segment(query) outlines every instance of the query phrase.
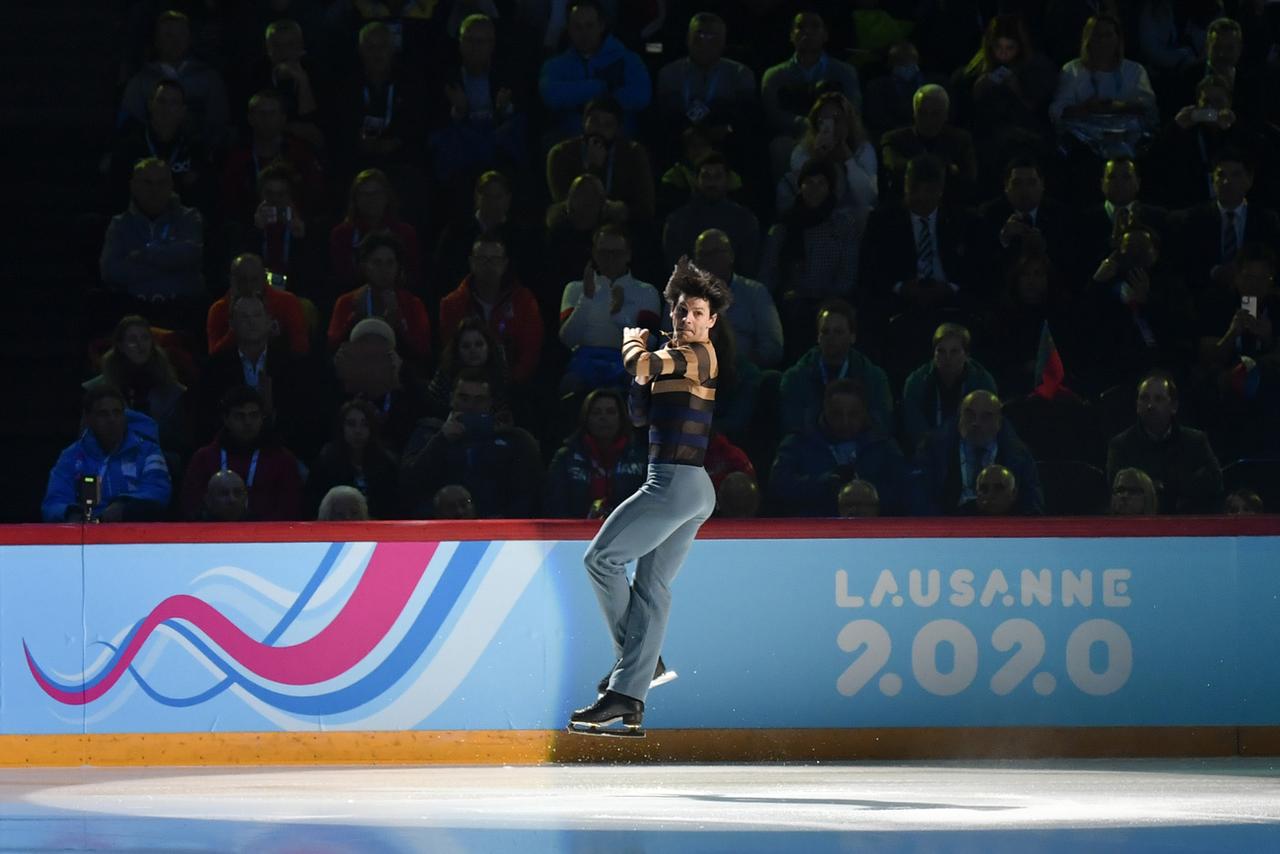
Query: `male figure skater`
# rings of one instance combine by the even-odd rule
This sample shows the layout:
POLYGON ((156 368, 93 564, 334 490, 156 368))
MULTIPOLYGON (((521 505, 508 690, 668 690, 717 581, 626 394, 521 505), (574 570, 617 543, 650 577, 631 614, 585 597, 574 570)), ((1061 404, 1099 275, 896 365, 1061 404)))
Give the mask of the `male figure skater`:
POLYGON ((703 465, 711 427, 718 367, 709 332, 732 299, 727 284, 682 257, 664 291, 673 327, 672 342, 655 352, 647 352, 647 329, 625 328, 621 345, 624 367, 634 377, 628 405, 635 425, 649 424, 649 455, 647 479, 640 489, 610 513, 583 558, 609 628, 617 661, 597 702, 572 714, 568 730, 581 734, 643 736, 644 701, 655 676, 671 603, 670 585, 679 570, 701 524, 712 514, 717 496, 703 465), (631 560, 638 560, 634 582, 629 586, 625 569, 631 560))

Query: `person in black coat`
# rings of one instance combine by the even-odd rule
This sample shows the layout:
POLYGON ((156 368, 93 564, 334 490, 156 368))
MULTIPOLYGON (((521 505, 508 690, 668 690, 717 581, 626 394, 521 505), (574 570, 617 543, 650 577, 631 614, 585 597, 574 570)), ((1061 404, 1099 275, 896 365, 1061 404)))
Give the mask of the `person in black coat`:
POLYGON ((1229 287, 1229 262, 1233 260, 1240 247, 1247 243, 1257 242, 1273 246, 1280 240, 1280 220, 1275 211, 1248 204, 1248 195, 1253 186, 1254 170, 1249 160, 1237 151, 1220 152, 1211 173, 1217 200, 1184 210, 1177 216, 1175 229, 1182 252, 1183 269, 1194 294, 1213 283, 1229 287))
POLYGON ((861 253, 860 291, 862 295, 885 302, 894 311, 935 308, 976 297, 972 262, 976 253, 974 220, 966 210, 943 205, 942 198, 946 182, 945 171, 939 160, 928 154, 911 160, 906 172, 903 205, 877 208, 870 216, 862 243, 870 249, 861 253))
POLYGON ((1044 173, 1038 161, 1029 155, 1018 155, 1006 164, 1003 174, 1003 195, 982 205, 978 210, 989 260, 987 269, 1002 269, 1011 261, 1031 249, 1042 247, 1057 268, 1066 270, 1079 268, 1074 215, 1066 206, 1045 195, 1044 173))
POLYGON ((310 470, 305 490, 305 499, 308 518, 314 518, 325 495, 335 486, 349 486, 359 490, 366 500, 371 519, 394 519, 399 515, 397 461, 382 444, 378 434, 379 417, 374 406, 365 400, 354 399, 341 404, 333 440, 324 445, 310 470))

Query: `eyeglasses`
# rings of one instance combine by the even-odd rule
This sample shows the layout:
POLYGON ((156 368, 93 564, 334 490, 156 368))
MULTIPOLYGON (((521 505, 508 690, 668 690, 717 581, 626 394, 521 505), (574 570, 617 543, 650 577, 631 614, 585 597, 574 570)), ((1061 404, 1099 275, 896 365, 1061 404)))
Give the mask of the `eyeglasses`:
POLYGON ((1145 495, 1145 491, 1139 487, 1129 487, 1119 486, 1112 489, 1112 494, 1116 496, 1133 497, 1145 495))
POLYGON ((470 256, 471 260, 477 263, 496 264, 503 263, 506 259, 506 255, 484 255, 474 254, 470 256))

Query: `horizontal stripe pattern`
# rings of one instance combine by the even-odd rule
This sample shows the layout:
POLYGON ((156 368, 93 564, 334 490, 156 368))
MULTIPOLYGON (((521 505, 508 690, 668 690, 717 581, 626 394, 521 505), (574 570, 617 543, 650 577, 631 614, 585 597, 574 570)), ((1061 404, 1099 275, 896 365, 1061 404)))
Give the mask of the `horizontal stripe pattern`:
POLYGON ((649 461, 654 462, 671 462, 703 466, 714 411, 715 389, 718 365, 714 348, 707 342, 663 348, 655 352, 646 352, 642 339, 634 338, 623 342, 624 366, 640 381, 650 380, 649 425, 649 461))

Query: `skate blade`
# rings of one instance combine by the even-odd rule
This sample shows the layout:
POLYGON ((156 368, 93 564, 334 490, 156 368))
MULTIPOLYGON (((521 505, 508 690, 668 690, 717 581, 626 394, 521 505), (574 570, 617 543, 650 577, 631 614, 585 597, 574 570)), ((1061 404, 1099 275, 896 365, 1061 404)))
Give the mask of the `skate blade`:
POLYGON ((678 672, 668 669, 652 680, 649 687, 652 689, 669 683, 679 678, 678 672))
MULTIPOLYGON (((655 678, 650 682, 649 689, 651 690, 655 688, 669 683, 676 680, 679 676, 678 672, 671 670, 667 670, 661 675, 655 678)), ((597 685, 597 698, 602 697, 608 689, 601 690, 597 685)))
POLYGON ((584 724, 570 722, 566 728, 567 732, 577 735, 622 738, 645 738, 646 732, 642 726, 625 726, 621 728, 595 724, 584 724))

